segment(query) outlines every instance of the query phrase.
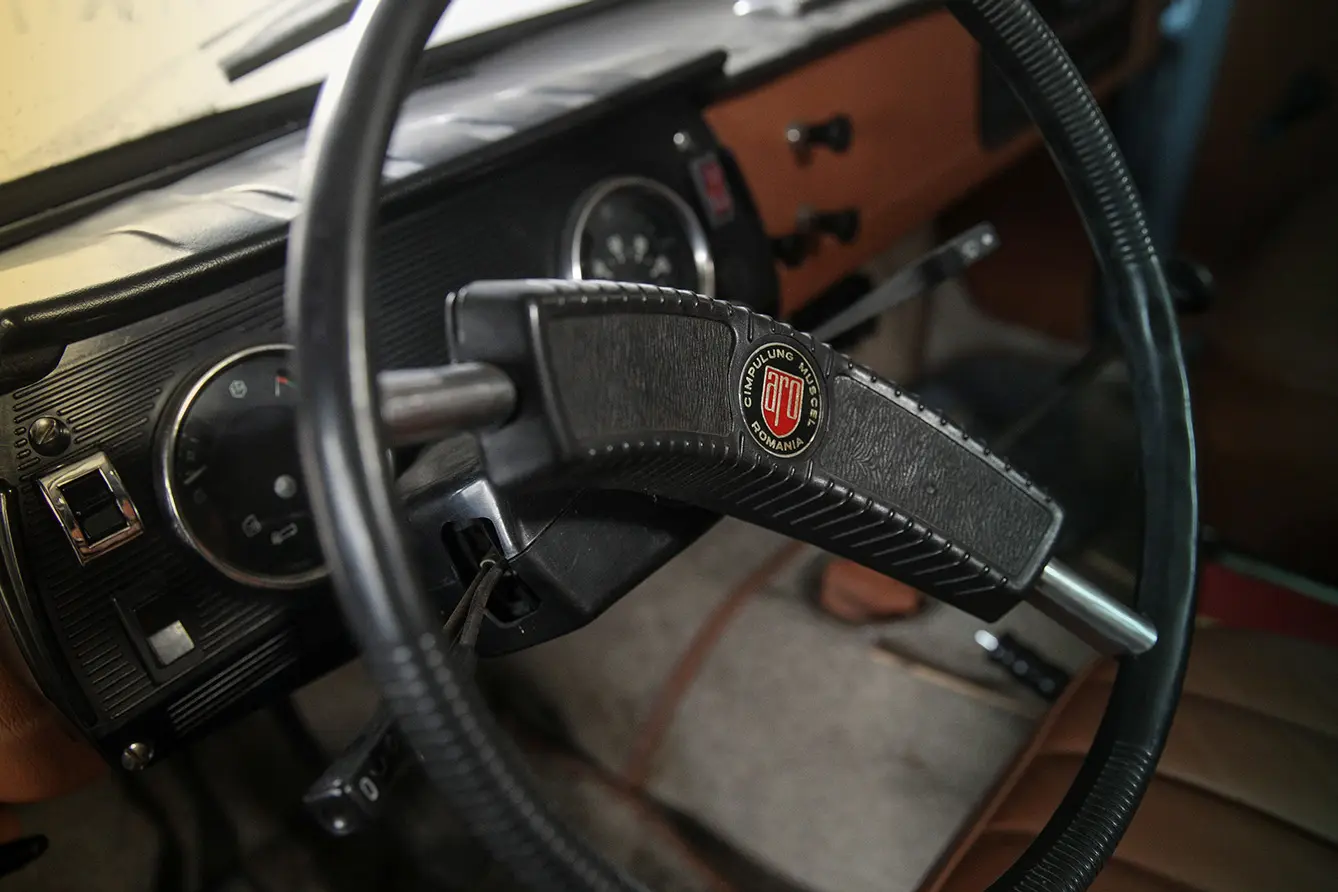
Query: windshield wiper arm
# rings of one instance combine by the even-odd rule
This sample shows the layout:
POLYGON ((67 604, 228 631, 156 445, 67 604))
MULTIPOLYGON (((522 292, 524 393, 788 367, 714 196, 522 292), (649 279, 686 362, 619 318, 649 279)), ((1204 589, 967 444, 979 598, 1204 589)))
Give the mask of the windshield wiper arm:
POLYGON ((294 6, 275 19, 270 27, 221 59, 220 66, 229 81, 234 81, 286 55, 347 24, 357 5, 357 0, 298 0, 294 6))

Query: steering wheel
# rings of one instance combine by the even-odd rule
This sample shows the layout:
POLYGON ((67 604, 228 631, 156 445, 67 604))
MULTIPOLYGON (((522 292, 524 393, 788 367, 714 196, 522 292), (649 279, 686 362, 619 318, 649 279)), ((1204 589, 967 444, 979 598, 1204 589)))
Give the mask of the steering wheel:
MULTIPOLYGON (((1085 890, 1120 840, 1151 777, 1177 704, 1191 635, 1198 533, 1195 459, 1186 375, 1171 298, 1130 177, 1095 101, 1055 36, 1027 0, 952 0, 948 6, 1012 83, 1068 183, 1105 277, 1104 296, 1127 362, 1139 429, 1143 495, 1143 554, 1133 610, 1107 599, 1048 558, 1064 516, 1058 506, 993 453, 898 389, 801 332, 744 308, 685 293, 615 282, 478 282, 449 296, 447 307, 450 367, 399 374, 401 400, 421 434, 475 430, 489 481, 510 493, 582 486, 648 493, 738 516, 847 556, 985 618, 995 618, 1026 596, 1123 655, 1107 711, 1081 772, 1041 835, 992 888, 1004 890, 1085 890)), ((405 426, 386 411, 369 342, 369 278, 383 157, 415 64, 448 0, 363 0, 350 26, 351 51, 325 83, 311 124, 304 176, 305 201, 290 240, 286 310, 305 392, 299 411, 300 449, 322 544, 349 627, 428 774, 481 842, 529 888, 622 891, 638 887, 553 815, 513 756, 467 673, 451 657, 412 557, 403 512, 385 456, 390 426, 405 426)))

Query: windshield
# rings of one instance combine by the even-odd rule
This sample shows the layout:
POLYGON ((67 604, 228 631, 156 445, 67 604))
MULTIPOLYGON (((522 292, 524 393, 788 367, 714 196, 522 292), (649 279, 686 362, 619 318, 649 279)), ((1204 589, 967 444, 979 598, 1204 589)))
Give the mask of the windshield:
MULTIPOLYGON (((335 0, 0 0, 0 182, 7 182, 180 123, 255 102, 322 81, 341 45, 344 28, 333 26, 346 19, 351 2, 335 0), (273 37, 296 24, 313 26, 321 35, 296 48, 274 46, 273 37)), ((434 32, 432 46, 593 0, 455 0, 434 32)))

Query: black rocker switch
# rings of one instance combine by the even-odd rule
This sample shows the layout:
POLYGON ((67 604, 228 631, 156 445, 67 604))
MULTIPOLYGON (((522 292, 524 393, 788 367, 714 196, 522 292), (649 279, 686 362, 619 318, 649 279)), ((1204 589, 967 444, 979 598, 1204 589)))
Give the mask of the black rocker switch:
POLYGON ((93 545, 126 528, 128 524, 109 485, 100 472, 93 471, 60 486, 60 490, 75 517, 89 544, 93 545))
POLYGON ((42 493, 75 552, 81 564, 108 552, 139 536, 143 530, 142 521, 124 484, 108 457, 100 451, 45 475, 38 482, 42 493))

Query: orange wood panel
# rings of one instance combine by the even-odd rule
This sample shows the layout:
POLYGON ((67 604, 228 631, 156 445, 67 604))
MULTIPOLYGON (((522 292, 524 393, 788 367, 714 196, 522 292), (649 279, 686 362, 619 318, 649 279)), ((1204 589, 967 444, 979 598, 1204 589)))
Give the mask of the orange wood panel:
MULTIPOLYGON (((797 209, 804 204, 821 211, 857 207, 861 213, 861 234, 851 245, 841 245, 827 238, 799 269, 780 268, 783 313, 789 313, 964 195, 967 191, 1038 145, 1034 131, 998 151, 988 152, 978 143, 978 53, 975 43, 948 12, 938 11, 907 21, 741 95, 730 97, 709 108, 706 117, 721 141, 735 153, 769 235, 778 236, 794 231, 797 209), (838 113, 849 115, 855 128, 851 149, 840 156, 818 147, 807 164, 800 164, 783 138, 787 124, 823 121, 838 113)), ((1156 0, 1147 0, 1140 7, 1135 45, 1127 60, 1097 83, 1098 93, 1112 87, 1152 56, 1154 45, 1156 0)))
POLYGON ((1091 296, 1097 273, 1095 258, 1078 215, 1060 175, 1047 154, 1037 152, 993 178, 946 211, 941 218, 945 232, 957 232, 988 219, 999 233, 1003 249, 968 269, 965 278, 975 305, 994 317, 1072 343, 1086 343, 1092 324, 1091 296))

